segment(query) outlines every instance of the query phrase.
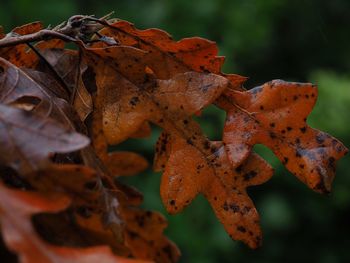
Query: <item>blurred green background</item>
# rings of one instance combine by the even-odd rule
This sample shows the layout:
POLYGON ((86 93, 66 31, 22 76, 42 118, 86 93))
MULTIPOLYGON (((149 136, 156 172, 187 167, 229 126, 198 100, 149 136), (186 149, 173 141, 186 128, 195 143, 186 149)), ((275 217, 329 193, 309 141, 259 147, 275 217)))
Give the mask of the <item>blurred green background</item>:
MULTIPOLYGON (((201 0, 194 1, 184 0, 136 0, 100 1, 84 0, 77 1, 63 0, 58 1, 36 0, 0 0, 0 23, 8 31, 14 26, 37 20, 54 25, 74 14, 93 14, 101 16, 114 10, 117 17, 134 22, 138 28, 156 27, 166 30, 177 39, 185 37, 200 36, 216 41, 220 48, 220 54, 226 56, 225 72, 236 73, 251 77, 246 88, 277 78, 294 81, 307 81, 319 85, 319 98, 316 106, 308 121, 310 125, 328 132, 340 139, 350 147, 350 126, 349 122, 350 106, 350 0, 310 0, 306 1, 290 0, 201 0)), ((254 251, 240 243, 230 240, 203 197, 199 197, 181 214, 173 216, 166 215, 169 220, 169 227, 166 231, 167 235, 179 245, 183 255, 180 262, 200 263, 219 262, 269 263, 274 262, 312 262, 327 263, 350 262, 350 167, 350 156, 343 158, 337 165, 338 170, 332 193, 327 196, 322 196, 309 190, 293 176, 287 172, 269 150, 262 146, 255 147, 277 170, 273 179, 263 185, 248 189, 260 212, 264 237, 263 247, 254 251)), ((160 174, 155 174, 150 169, 143 174, 123 180, 141 189, 145 196, 144 207, 165 212, 160 200, 159 191, 160 174)), ((219 139, 222 131, 217 127, 224 122, 224 113, 212 106, 205 111, 201 125, 211 139, 219 139)), ((136 149, 145 155, 151 161, 153 157, 153 148, 160 131, 156 127, 150 139, 129 141, 118 146, 119 149, 136 149)))

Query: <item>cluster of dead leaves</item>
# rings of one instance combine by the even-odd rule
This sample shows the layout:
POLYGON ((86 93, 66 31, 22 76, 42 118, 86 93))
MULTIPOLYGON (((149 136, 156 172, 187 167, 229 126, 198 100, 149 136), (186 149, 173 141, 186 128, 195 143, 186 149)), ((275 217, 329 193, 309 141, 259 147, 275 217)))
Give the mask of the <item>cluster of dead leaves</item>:
MULTIPOLYGON (((147 137, 151 131, 150 122, 164 129, 156 145, 154 169, 163 172, 160 193, 165 206, 170 213, 178 213, 200 193, 207 198, 220 222, 233 239, 241 240, 254 249, 262 242, 258 214, 246 191, 247 187, 264 183, 272 176, 273 168, 251 150, 255 144, 263 144, 271 148, 287 169, 313 190, 323 193, 330 192, 336 161, 348 151, 336 138, 307 126, 307 117, 316 102, 317 89, 314 85, 276 80, 249 90, 243 88, 245 77, 220 72, 224 58, 217 55, 218 51, 215 43, 198 37, 183 39, 176 42, 166 32, 156 29, 138 30, 130 22, 101 20, 95 32, 91 32, 92 24, 79 16, 70 21, 77 34, 69 36, 75 38, 76 49, 68 49, 64 41, 51 36, 32 44, 20 42, 0 49, 0 161, 0 216, 2 237, 8 249, 18 255, 21 262, 141 262, 148 260, 159 262, 176 262, 180 255, 177 247, 162 234, 167 222, 160 213, 138 209, 143 196, 135 189, 118 182, 117 177, 136 174, 147 167, 147 160, 134 152, 108 152, 108 146, 117 144, 131 137, 147 137), (225 111, 227 116, 222 141, 210 141, 192 117, 211 103, 225 111)), ((15 29, 7 35, 0 33, 0 41, 35 35, 43 31, 41 23, 35 22, 15 29)))

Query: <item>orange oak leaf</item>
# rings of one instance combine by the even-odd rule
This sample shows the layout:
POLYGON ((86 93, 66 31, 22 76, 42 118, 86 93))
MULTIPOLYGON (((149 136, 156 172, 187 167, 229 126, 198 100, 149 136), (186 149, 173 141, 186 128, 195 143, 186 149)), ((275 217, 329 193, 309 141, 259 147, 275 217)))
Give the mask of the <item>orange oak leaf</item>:
POLYGON ((211 142, 209 146, 212 154, 206 156, 193 146, 189 144, 183 139, 179 137, 172 136, 166 140, 166 145, 169 155, 162 178, 161 185, 161 197, 169 213, 177 213, 190 203, 195 196, 201 193, 208 199, 216 215, 232 238, 243 241, 251 247, 255 248, 261 244, 261 232, 259 224, 259 216, 251 200, 248 196, 246 192, 247 187, 264 183, 272 176, 273 170, 266 162, 255 154, 250 155, 248 159, 241 165, 235 169, 232 168, 227 158, 226 152, 221 142, 211 142))
POLYGON ((167 221, 161 214, 150 211, 146 211, 133 207, 125 206, 122 213, 124 217, 125 226, 124 229, 124 242, 122 243, 117 242, 111 233, 104 228, 99 218, 94 215, 89 213, 83 214, 77 214, 75 218, 78 224, 84 232, 87 232, 102 244, 109 244, 115 252, 124 256, 130 256, 146 260, 153 260, 156 262, 170 263, 175 262, 179 259, 180 253, 176 245, 164 236, 163 232, 167 225, 167 221))
POLYGON ((121 152, 115 152, 109 153, 103 161, 104 161, 104 163, 107 167, 112 175, 117 176, 123 176, 134 175, 144 170, 148 167, 148 163, 146 159, 140 155, 132 152, 128 152, 125 151, 121 152))
POLYGON ((103 102, 102 110, 103 118, 103 130, 109 144, 115 144, 127 139, 130 135, 134 133, 143 125, 146 120, 151 120, 158 123, 167 116, 162 116, 163 112, 169 116, 173 115, 182 116, 190 116, 215 100, 229 84, 227 80, 219 75, 193 72, 188 72, 181 74, 175 75, 173 79, 165 80, 149 80, 145 72, 145 67, 143 63, 144 53, 136 49, 123 47, 112 47, 114 48, 96 49, 89 49, 87 56, 89 56, 91 66, 95 68, 97 91, 97 95, 103 102), (103 60, 97 63, 95 55, 115 59, 119 63, 113 62, 101 64, 103 60), (132 65, 132 69, 128 70, 128 65, 132 65), (134 63, 136 58, 139 63, 134 63), (118 89, 115 83, 118 83, 118 89), (91 63, 96 62, 95 65, 91 63))
POLYGON ((27 176, 28 180, 36 189, 36 190, 44 193, 51 192, 57 192, 64 193, 72 199, 72 204, 75 206, 83 205, 96 206, 99 197, 99 193, 90 187, 90 185, 96 184, 97 176, 96 171, 86 166, 74 164, 51 164, 51 165, 42 170, 36 172, 27 176))
MULTIPOLYGON (((175 75, 172 79, 164 80, 147 81, 144 85, 140 87, 131 82, 126 78, 122 68, 111 63, 106 63, 95 69, 96 76, 97 92, 110 110, 104 112, 105 134, 109 143, 118 143, 127 138, 147 120, 151 121, 164 128, 167 133, 180 138, 189 146, 193 151, 186 153, 186 157, 199 156, 201 161, 206 163, 206 167, 212 167, 213 172, 208 174, 208 178, 225 177, 232 176, 232 169, 226 157, 218 160, 217 167, 213 167, 212 156, 216 149, 202 133, 198 125, 189 117, 217 99, 230 84, 224 77, 214 74, 191 72, 175 75)), ((220 200, 213 207, 217 215, 231 236, 236 239, 242 240, 252 247, 256 247, 260 244, 261 236, 260 228, 258 224, 258 215, 250 199, 245 193, 245 189, 241 188, 236 195, 222 188, 226 186, 221 186, 221 192, 227 194, 220 196, 220 200), (245 205, 250 212, 243 223, 237 224, 243 216, 234 215, 234 212, 222 212, 227 203, 234 203, 234 199, 243 211, 245 205)), ((182 200, 190 202, 199 192, 210 191, 211 184, 204 184, 201 191, 196 188, 201 184, 188 184, 188 191, 184 191, 178 198, 183 198, 190 194, 190 199, 182 200)), ((101 55, 115 56, 121 51, 125 55, 126 50, 122 51, 125 47, 116 47, 103 49, 92 49, 88 51, 101 55)), ((263 174, 263 178, 271 176, 271 170, 265 161, 257 162, 257 169, 268 171, 263 174)), ((169 212, 179 212, 180 208, 174 210, 175 206, 168 205, 176 199, 169 200, 163 196, 163 200, 169 212)), ((174 189, 170 190, 163 183, 160 190, 165 193, 177 193, 174 189)), ((176 170, 178 164, 171 163, 169 158, 170 168, 176 170)), ((176 156, 176 152, 180 152, 180 147, 171 153, 176 156)), ((141 62, 135 67, 141 67, 141 62)), ((214 195, 208 195, 209 200, 214 195)))
POLYGON ((124 263, 141 263, 146 261, 128 259, 113 255, 111 251, 108 247, 104 246, 85 248, 78 248, 60 247, 49 244, 40 238, 33 227, 31 221, 31 216, 38 213, 56 213, 67 208, 70 202, 69 198, 59 195, 41 195, 37 193, 18 190, 13 190, 9 189, 0 183, 0 213, 2 234, 5 242, 10 249, 18 254, 20 261, 24 263, 51 262, 76 262, 87 263, 99 261, 103 262, 124 263))
POLYGON ((129 208, 124 211, 125 220, 127 223, 125 230, 125 241, 126 245, 130 250, 133 256, 139 258, 153 260, 156 262, 169 263, 178 262, 180 255, 180 251, 174 243, 164 236, 163 231, 168 226, 166 219, 159 213, 150 211, 146 211, 136 208, 129 208))
POLYGON ((224 107, 227 111, 227 117, 224 130, 223 139, 231 163, 236 167, 246 158, 255 144, 260 143, 264 144, 270 148, 287 168, 291 172, 312 189, 319 192, 326 193, 330 191, 332 182, 335 172, 336 161, 342 157, 347 151, 343 144, 326 133, 313 129, 307 125, 306 120, 316 101, 317 95, 317 87, 311 84, 287 82, 276 80, 250 90, 241 92, 233 91, 228 95, 232 103, 226 103, 224 107))
POLYGON ((123 45, 135 47, 142 50, 147 51, 146 56, 147 64, 154 72, 158 79, 167 79, 177 74, 190 71, 203 72, 209 72, 222 75, 231 81, 231 88, 240 89, 246 78, 235 74, 224 74, 220 72, 225 59, 223 56, 218 56, 218 49, 215 42, 199 37, 185 38, 175 42, 168 33, 159 29, 150 29, 142 30, 136 29, 132 23, 121 20, 101 30, 101 34, 114 38, 119 43, 123 45))

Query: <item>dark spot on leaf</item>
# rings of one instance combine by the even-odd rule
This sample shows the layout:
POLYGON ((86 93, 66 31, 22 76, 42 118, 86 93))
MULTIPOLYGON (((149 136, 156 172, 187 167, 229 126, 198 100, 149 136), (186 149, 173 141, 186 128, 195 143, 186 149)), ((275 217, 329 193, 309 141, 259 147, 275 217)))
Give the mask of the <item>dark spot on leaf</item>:
POLYGON ((269 132, 269 135, 271 139, 275 139, 276 138, 276 134, 273 132, 269 132))
POLYGON ((213 84, 206 84, 208 85, 201 86, 201 89, 203 92, 207 92, 208 90, 212 85, 213 84))
POLYGON ((247 232, 246 231, 245 227, 241 226, 239 226, 238 225, 237 230, 243 233, 247 232))
POLYGON ((231 210, 235 213, 239 212, 240 211, 240 207, 238 205, 234 204, 230 204, 230 206, 229 206, 231 210))
POLYGON ((189 138, 185 141, 190 145, 193 145, 193 141, 189 138))
POLYGON ((223 206, 223 209, 226 211, 230 210, 229 209, 229 207, 226 201, 225 202, 223 206))
POLYGON ((94 179, 93 181, 89 181, 84 184, 84 187, 89 190, 91 191, 96 190, 97 183, 94 179))
POLYGON ((300 158, 302 156, 298 148, 296 151, 296 157, 300 158))
POLYGON ((257 174, 257 172, 255 171, 251 171, 245 174, 244 175, 244 181, 246 181, 250 180, 256 176, 257 174))
POLYGON ((139 236, 138 235, 137 233, 132 231, 128 231, 129 236, 131 239, 135 239, 139 236))
POLYGON ((235 170, 237 173, 241 173, 243 168, 243 165, 242 164, 240 165, 239 166, 235 168, 235 170))
POLYGON ((301 128, 300 127, 300 131, 303 133, 305 133, 307 129, 307 127, 305 126, 301 128))
POLYGON ((129 102, 130 104, 134 106, 140 101, 138 97, 135 96, 131 98, 129 102))

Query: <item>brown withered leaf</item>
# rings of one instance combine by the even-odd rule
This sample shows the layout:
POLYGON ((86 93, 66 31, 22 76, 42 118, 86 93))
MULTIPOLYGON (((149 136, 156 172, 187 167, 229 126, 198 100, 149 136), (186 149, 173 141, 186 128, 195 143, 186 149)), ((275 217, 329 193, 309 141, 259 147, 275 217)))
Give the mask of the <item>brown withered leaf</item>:
POLYGON ((84 248, 78 248, 60 247, 49 244, 40 238, 33 227, 31 221, 31 216, 38 213, 56 213, 67 208, 70 202, 69 198, 61 195, 41 195, 37 193, 17 190, 11 190, 0 183, 0 209, 1 227, 4 240, 8 247, 14 252, 18 253, 20 261, 28 263, 45 262, 75 262, 90 263, 97 261, 119 263, 141 263, 146 261, 128 259, 113 255, 111 251, 108 247, 104 246, 84 248))
POLYGON ((269 147, 287 168, 291 172, 312 189, 319 192, 326 193, 330 191, 335 172, 336 161, 346 154, 347 150, 341 142, 326 133, 313 129, 306 124, 307 118, 315 103, 317 96, 317 87, 308 83, 295 83, 276 80, 250 90, 241 92, 233 91, 228 95, 232 102, 223 102, 223 106, 227 111, 227 117, 223 137, 230 161, 235 168, 246 158, 255 144, 261 143, 269 147))
POLYGON ((41 52, 42 55, 53 68, 61 78, 71 91, 75 91, 74 97, 74 101, 73 105, 75 109, 80 117, 83 122, 92 111, 92 99, 90 94, 87 90, 82 79, 82 75, 87 69, 86 65, 82 64, 79 56, 79 52, 74 50, 67 50, 55 48, 56 49, 46 49, 41 52))
POLYGON ((0 66, 3 70, 2 74, 0 74, 1 92, 0 90, 0 102, 6 104, 11 104, 15 106, 24 102, 32 106, 33 111, 46 117, 50 117, 56 120, 66 127, 72 130, 74 129, 74 125, 71 119, 70 107, 65 99, 67 95, 66 93, 63 98, 57 97, 57 92, 61 89, 55 81, 46 74, 33 71, 25 71, 17 67, 4 59, 0 58, 0 66))
POLYGON ((45 167, 49 162, 48 158, 50 154, 57 153, 67 153, 81 149, 89 144, 89 139, 81 134, 68 130, 54 120, 31 112, 0 104, 0 141, 2 146, 0 149, 0 161, 2 165, 10 166, 21 174, 27 174, 45 167))

